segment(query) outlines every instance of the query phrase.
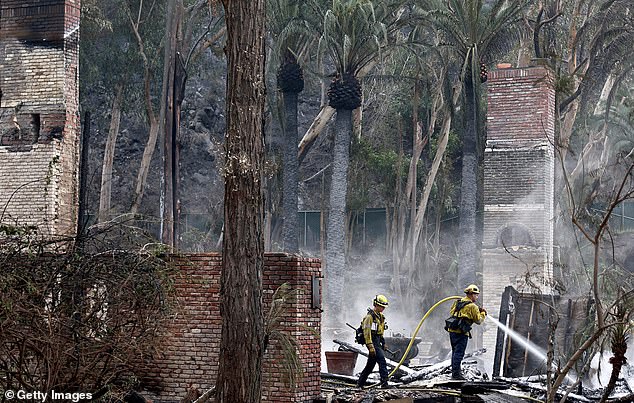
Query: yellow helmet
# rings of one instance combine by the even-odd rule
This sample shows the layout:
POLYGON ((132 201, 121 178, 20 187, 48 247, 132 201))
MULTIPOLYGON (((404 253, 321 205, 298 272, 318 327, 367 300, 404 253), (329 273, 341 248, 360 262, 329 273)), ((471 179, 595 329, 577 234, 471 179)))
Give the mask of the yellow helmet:
POLYGON ((471 284, 464 289, 464 292, 467 294, 479 294, 480 292, 478 286, 474 284, 471 284))
POLYGON ((388 304, 388 299, 383 295, 376 295, 375 299, 373 300, 373 304, 376 305, 384 307, 387 307, 389 303, 388 304))

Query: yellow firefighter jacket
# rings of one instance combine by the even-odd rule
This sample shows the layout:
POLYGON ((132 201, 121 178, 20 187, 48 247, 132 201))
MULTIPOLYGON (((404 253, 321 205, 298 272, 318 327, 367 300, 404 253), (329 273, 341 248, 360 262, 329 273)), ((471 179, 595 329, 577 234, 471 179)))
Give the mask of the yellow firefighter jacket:
MULTIPOLYGON (((450 315, 460 318, 464 318, 472 323, 481 324, 485 320, 486 316, 486 312, 481 312, 478 306, 474 303, 473 303, 469 297, 465 296, 460 301, 455 301, 450 311, 450 315), (459 302, 462 303, 468 303, 465 305, 457 313, 457 306, 459 302)), ((448 329, 449 332, 460 333, 464 333, 463 331, 456 329, 448 329)))
POLYGON ((384 332, 385 328, 385 317, 383 313, 377 312, 371 309, 368 309, 368 314, 364 318, 362 322, 362 326, 366 345, 373 345, 372 335, 382 336, 384 332))

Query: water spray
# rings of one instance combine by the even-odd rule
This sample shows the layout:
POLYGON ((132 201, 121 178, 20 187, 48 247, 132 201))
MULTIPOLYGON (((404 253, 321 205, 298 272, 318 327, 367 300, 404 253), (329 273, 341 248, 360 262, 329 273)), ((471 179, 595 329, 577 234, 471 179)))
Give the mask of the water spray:
MULTIPOLYGON (((547 357, 546 352, 534 343, 529 340, 515 331, 494 318, 490 317, 491 321, 499 328, 503 331, 516 342, 524 347, 529 353, 546 362, 547 362, 547 357)), ((568 374, 566 378, 570 383, 574 383, 577 381, 572 376, 568 374)))
POLYGON ((541 359, 545 361, 547 359, 546 352, 544 351, 538 346, 507 326, 500 322, 496 319, 492 317, 488 318, 499 328, 503 331, 509 336, 516 342, 523 346, 528 352, 541 359))

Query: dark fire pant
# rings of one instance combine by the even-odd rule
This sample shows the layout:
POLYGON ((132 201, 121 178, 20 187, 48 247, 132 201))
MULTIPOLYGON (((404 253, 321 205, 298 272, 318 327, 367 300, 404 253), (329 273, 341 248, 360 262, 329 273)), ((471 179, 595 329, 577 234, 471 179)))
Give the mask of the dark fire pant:
POLYGON ((376 353, 375 357, 368 356, 368 360, 366 365, 359 377, 358 384, 360 386, 364 386, 368 376, 372 372, 377 362, 379 365, 379 371, 380 375, 381 383, 387 382, 388 377, 388 373, 386 361, 382 343, 381 342, 381 337, 377 335, 372 336, 373 345, 375 349, 376 353))
POLYGON ((452 376, 460 375, 461 371, 461 361, 463 360, 468 342, 468 338, 467 334, 459 333, 449 332, 452 351, 451 368, 452 366, 452 376))

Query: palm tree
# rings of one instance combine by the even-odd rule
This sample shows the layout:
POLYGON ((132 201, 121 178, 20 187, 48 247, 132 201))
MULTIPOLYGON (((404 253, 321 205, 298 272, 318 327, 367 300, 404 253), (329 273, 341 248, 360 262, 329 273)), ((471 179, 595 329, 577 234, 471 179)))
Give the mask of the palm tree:
POLYGON ((282 230, 283 250, 290 252, 299 252, 298 235, 298 175, 299 165, 297 156, 298 138, 297 112, 298 108, 298 95, 304 88, 303 68, 298 61, 298 54, 304 54, 311 37, 309 26, 301 18, 299 0, 269 0, 267 4, 267 14, 271 36, 275 43, 275 50, 274 55, 281 59, 277 73, 277 87, 282 94, 283 104, 282 129, 283 133, 283 226, 282 230))
POLYGON ((302 91, 304 86, 303 70, 291 51, 287 49, 284 53, 284 58, 277 74, 277 85, 283 95, 284 111, 284 119, 282 124, 284 141, 283 162, 283 222, 282 235, 284 250, 291 252, 299 252, 298 233, 298 172, 299 168, 297 151, 298 139, 297 113, 298 107, 298 93, 302 91))
POLYGON ((358 77, 379 60, 383 50, 396 40, 396 33, 404 22, 402 5, 404 1, 352 0, 333 0, 329 9, 324 9, 318 1, 309 2, 310 11, 323 16, 322 33, 318 48, 325 50, 336 70, 328 91, 329 105, 336 110, 335 130, 327 233, 325 281, 325 301, 326 317, 336 323, 340 323, 341 310, 337 308, 342 306, 344 283, 344 274, 346 261, 345 246, 347 179, 349 160, 349 151, 352 129, 352 111, 361 106, 362 89, 358 77))
POLYGON ((481 115, 478 100, 480 96, 481 64, 484 60, 493 60, 494 56, 509 50, 519 41, 522 13, 526 4, 526 0, 496 0, 492 1, 474 0, 422 0, 420 4, 423 10, 423 24, 434 30, 439 40, 438 45, 450 47, 461 65, 463 123, 462 140, 463 149, 461 183, 460 218, 459 229, 460 233, 458 259, 458 284, 463 285, 475 282, 477 265, 478 247, 476 227, 476 210, 479 193, 478 172, 478 142, 481 137, 481 128, 479 124, 481 115))
POLYGON ((618 302, 615 307, 614 318, 617 323, 611 328, 609 338, 612 355, 608 362, 613 365, 610 377, 603 394, 601 401, 606 402, 615 387, 622 369, 627 362, 626 354, 628 346, 629 333, 632 331, 632 325, 630 324, 631 314, 627 307, 627 298, 623 298, 623 293, 619 291, 619 297, 618 302))

